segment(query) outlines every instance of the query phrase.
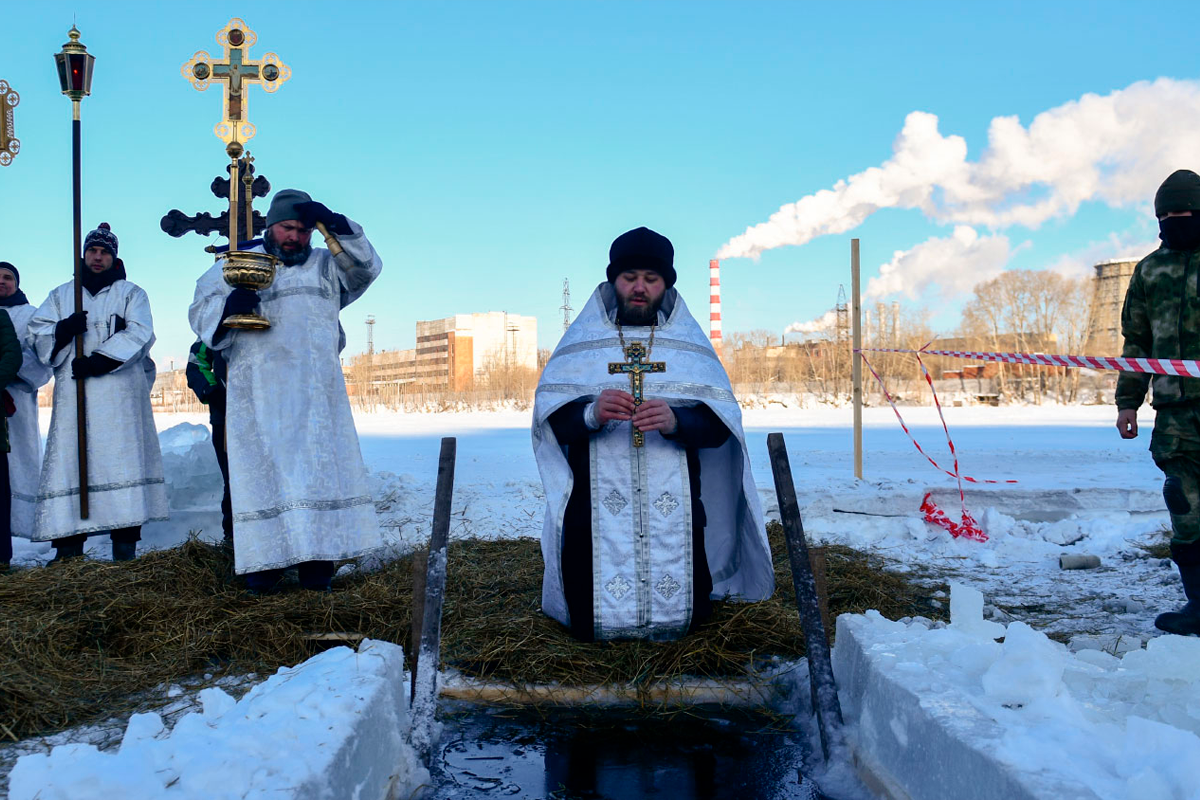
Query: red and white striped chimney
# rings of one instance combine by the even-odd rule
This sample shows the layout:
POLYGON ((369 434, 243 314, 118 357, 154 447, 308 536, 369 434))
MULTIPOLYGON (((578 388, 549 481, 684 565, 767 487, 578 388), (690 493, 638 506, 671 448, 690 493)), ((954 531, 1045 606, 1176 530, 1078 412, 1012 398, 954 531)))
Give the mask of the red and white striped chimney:
POLYGON ((713 259, 709 261, 710 273, 710 342, 718 354, 722 356, 722 338, 720 292, 720 284, 719 273, 720 269, 719 260, 713 259))

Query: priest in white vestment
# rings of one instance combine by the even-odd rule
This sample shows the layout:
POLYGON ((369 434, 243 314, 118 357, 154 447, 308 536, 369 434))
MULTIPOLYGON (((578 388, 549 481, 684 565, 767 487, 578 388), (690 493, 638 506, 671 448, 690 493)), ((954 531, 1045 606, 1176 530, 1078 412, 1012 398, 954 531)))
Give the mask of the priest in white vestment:
POLYGON ((223 277, 221 260, 199 278, 189 316, 192 328, 208 348, 218 351, 227 363, 226 430, 236 573, 246 575, 248 588, 260 592, 271 591, 285 568, 297 564, 301 585, 314 590, 328 590, 336 561, 358 556, 383 545, 338 356, 345 343, 339 311, 361 296, 380 273, 383 264, 359 225, 315 202, 304 192, 289 189, 277 192, 270 206, 263 243, 252 248, 274 254, 283 260, 270 287, 260 292, 228 286, 223 277), (222 323, 228 317, 257 309, 271 323, 267 330, 231 330, 222 323), (313 225, 320 221, 340 239, 345 252, 336 258, 326 249, 310 247, 313 225))
POLYGON ((53 369, 55 379, 52 415, 37 496, 33 541, 53 541, 59 559, 81 556, 87 535, 110 532, 114 561, 133 560, 143 523, 168 519, 168 509, 161 454, 150 401, 152 365, 148 355, 155 340, 150 304, 145 291, 127 279, 123 262, 118 257, 118 239, 105 222, 84 238, 83 312, 74 312, 74 282, 57 286, 34 314, 27 328, 39 360, 53 369), (77 434, 76 381, 85 381, 86 405, 88 519, 81 519, 77 434), (83 333, 83 357, 75 357, 74 337, 83 333))
MULTIPOLYGON (((33 536, 35 503, 41 469, 42 453, 38 416, 37 394, 40 387, 47 383, 52 371, 37 359, 28 330, 28 325, 36 310, 20 288, 20 276, 16 267, 9 262, 0 262, 0 305, 11 319, 21 348, 22 360, 16 379, 4 387, 12 414, 7 420, 9 441, 8 468, 11 500, 9 521, 11 534, 27 539, 33 536)), ((11 549, 5 557, 3 542, 0 542, 0 562, 9 561, 11 549)))
POLYGON ((544 564, 542 609, 584 641, 621 638, 674 639, 692 630, 711 613, 711 599, 758 601, 772 596, 774 575, 759 499, 752 477, 739 408, 721 362, 674 287, 673 246, 664 236, 640 227, 615 239, 606 276, 558 345, 542 373, 536 393, 532 437, 547 502, 542 541, 544 564))

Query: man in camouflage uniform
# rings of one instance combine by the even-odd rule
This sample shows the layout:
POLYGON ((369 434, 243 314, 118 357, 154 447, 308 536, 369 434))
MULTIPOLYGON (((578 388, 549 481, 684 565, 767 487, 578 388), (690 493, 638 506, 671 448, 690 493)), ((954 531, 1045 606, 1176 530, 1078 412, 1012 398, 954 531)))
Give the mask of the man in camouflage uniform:
MULTIPOLYGON (((1123 356, 1200 360, 1200 176, 1189 170, 1179 170, 1170 175, 1155 194, 1155 213, 1159 220, 1162 246, 1139 262, 1130 281, 1122 313, 1123 356)), ((1174 634, 1200 634, 1200 379, 1155 374, 1152 380, 1156 417, 1150 448, 1153 458, 1166 477, 1162 492, 1172 520, 1171 554, 1180 572, 1187 603, 1182 610, 1160 614, 1155 621, 1156 628, 1174 634)), ((1121 373, 1116 387, 1117 427, 1123 439, 1132 439, 1138 435, 1136 413, 1144 399, 1152 376, 1142 373, 1121 373)))

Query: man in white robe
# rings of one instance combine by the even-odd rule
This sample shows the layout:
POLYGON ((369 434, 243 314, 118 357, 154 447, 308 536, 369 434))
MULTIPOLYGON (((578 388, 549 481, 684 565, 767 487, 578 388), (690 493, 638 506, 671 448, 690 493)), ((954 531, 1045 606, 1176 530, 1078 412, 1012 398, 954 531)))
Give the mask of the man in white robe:
POLYGON ((606 276, 559 344, 540 377, 531 434, 547 501, 542 543, 544 561, 543 610, 582 640, 625 638, 673 639, 691 630, 711 612, 710 599, 763 600, 774 592, 774 576, 760 504, 751 474, 739 409, 721 362, 673 286, 676 278, 670 240, 643 227, 615 239, 606 276), (645 368, 640 399, 628 372, 645 368))
POLYGON ((338 356, 345 343, 338 312, 362 295, 382 270, 381 260, 359 226, 295 189, 277 192, 269 208, 263 242, 253 248, 279 256, 282 262, 270 287, 260 292, 230 287, 223 278, 221 260, 199 278, 189 316, 192 328, 207 347, 219 352, 227 364, 226 432, 236 573, 246 575, 249 589, 261 592, 274 588, 284 568, 297 564, 302 587, 328 591, 336 560, 356 557, 383 545, 338 356), (230 330, 223 323, 228 316, 250 312, 257 306, 271 324, 267 330, 230 330), (335 259, 328 250, 310 247, 314 223, 321 222, 340 239, 345 252, 335 259))
POLYGON ((119 241, 105 222, 84 238, 83 311, 74 313, 74 282, 55 287, 27 326, 39 361, 52 368, 55 377, 52 416, 36 502, 33 541, 53 541, 59 559, 81 556, 87 535, 111 533, 113 561, 133 560, 143 523, 168 519, 168 509, 161 454, 149 396, 150 351, 155 339, 150 305, 145 291, 127 279, 123 262, 117 257, 119 241), (76 384, 85 380, 89 518, 80 519, 76 397, 76 384), (83 333, 83 357, 74 357, 74 337, 83 333))
MULTIPOLYGON (((41 469, 42 453, 38 416, 37 392, 50 378, 51 370, 36 358, 27 328, 36 310, 20 288, 20 276, 16 267, 9 262, 0 262, 0 305, 11 319, 21 348, 22 360, 16 379, 4 387, 13 413, 8 419, 9 452, 8 463, 11 502, 9 519, 11 534, 27 539, 32 538, 36 497, 41 469)), ((11 548, 6 558, 4 544, 0 541, 0 562, 8 561, 11 556, 11 548)))

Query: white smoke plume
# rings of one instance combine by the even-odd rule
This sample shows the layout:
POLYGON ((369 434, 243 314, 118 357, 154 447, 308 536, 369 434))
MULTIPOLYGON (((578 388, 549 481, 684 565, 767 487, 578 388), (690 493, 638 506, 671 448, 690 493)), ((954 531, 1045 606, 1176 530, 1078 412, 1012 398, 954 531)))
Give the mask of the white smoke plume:
POLYGON ((1159 183, 1176 168, 1200 168, 1200 83, 1161 78, 1152 82, 1139 82, 1105 96, 1090 94, 1038 114, 1026 129, 1016 117, 996 117, 989 126, 988 145, 977 162, 967 161, 967 144, 961 136, 940 134, 936 115, 919 111, 910 112, 894 144, 891 159, 779 209, 767 221, 748 228, 719 248, 716 258, 756 257, 764 251, 786 245, 801 245, 819 236, 851 230, 880 208, 918 209, 936 222, 1001 229, 1018 224, 1032 229, 1052 218, 1073 214, 1082 202, 1096 200, 1117 208, 1149 201, 1159 183))
POLYGON ((936 284, 943 298, 949 299, 968 292, 977 284, 990 279, 1002 272, 1011 254, 1009 240, 1004 235, 980 236, 976 230, 966 225, 955 226, 952 236, 944 238, 934 237, 906 251, 895 251, 892 260, 880 267, 878 277, 870 278, 863 299, 876 299, 898 293, 914 300, 928 296, 927 291, 936 284))
POLYGON ((794 322, 785 329, 784 334, 795 333, 807 334, 820 333, 827 333, 835 330, 837 319, 837 314, 836 309, 831 309, 819 318, 806 322, 794 322))
POLYGON ((1127 231, 1121 234, 1111 233, 1106 239, 1090 243, 1082 249, 1062 256, 1047 267, 1069 278, 1091 277, 1094 273, 1094 265, 1103 261, 1118 260, 1140 260, 1158 248, 1159 241, 1147 238, 1144 231, 1127 231))

